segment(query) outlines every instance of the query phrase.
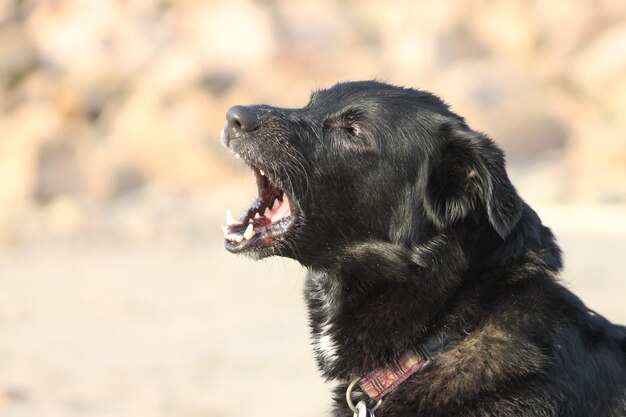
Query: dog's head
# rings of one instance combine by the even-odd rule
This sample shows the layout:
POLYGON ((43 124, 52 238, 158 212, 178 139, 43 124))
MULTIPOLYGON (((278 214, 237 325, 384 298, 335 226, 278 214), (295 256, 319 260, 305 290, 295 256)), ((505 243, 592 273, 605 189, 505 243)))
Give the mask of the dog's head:
POLYGON ((518 220, 521 212, 521 202, 506 174, 502 152, 484 135, 473 131, 437 97, 427 92, 397 87, 373 81, 344 83, 313 93, 308 104, 300 109, 285 109, 261 105, 232 107, 228 112, 222 138, 223 143, 252 168, 257 180, 259 197, 242 217, 225 228, 226 248, 232 252, 242 252, 257 257, 280 255, 294 258, 305 264, 314 265, 342 253, 342 249, 367 240, 375 239, 407 245, 424 238, 426 234, 441 233, 471 218, 482 219, 504 239, 518 220))

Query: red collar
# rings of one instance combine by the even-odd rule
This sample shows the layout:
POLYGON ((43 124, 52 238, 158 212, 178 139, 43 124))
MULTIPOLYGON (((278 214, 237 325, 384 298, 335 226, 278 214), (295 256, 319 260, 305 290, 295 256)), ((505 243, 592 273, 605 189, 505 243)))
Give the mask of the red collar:
POLYGON ((375 369, 357 381, 362 390, 372 399, 376 401, 381 399, 412 375, 429 363, 429 359, 424 355, 415 350, 409 350, 402 355, 390 365, 383 368, 375 369))
POLYGON ((379 402, 388 394, 412 375, 422 369, 436 358, 441 351, 451 344, 459 340, 463 337, 460 333, 455 330, 447 330, 426 338, 418 348, 408 350, 388 366, 376 369, 350 384, 346 396, 352 409, 351 391, 355 384, 358 383, 362 391, 373 400, 379 402))

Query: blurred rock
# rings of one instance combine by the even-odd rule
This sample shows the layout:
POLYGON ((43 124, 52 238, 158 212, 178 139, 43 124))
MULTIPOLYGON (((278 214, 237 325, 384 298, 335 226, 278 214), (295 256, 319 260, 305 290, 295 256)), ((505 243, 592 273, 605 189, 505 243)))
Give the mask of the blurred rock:
POLYGON ((83 216, 83 212, 75 199, 67 195, 58 195, 47 203, 44 208, 45 218, 47 229, 55 235, 64 237, 78 233, 83 226, 85 221, 83 216))
POLYGON ((76 149, 69 144, 62 142, 49 142, 40 147, 37 163, 34 197, 37 201, 45 203, 59 195, 66 194, 79 194, 81 190, 81 177, 76 158, 76 149))
POLYGON ((469 124, 474 128, 488 133, 505 151, 508 161, 512 163, 528 163, 541 158, 543 154, 563 153, 568 135, 567 129, 553 112, 548 101, 530 80, 524 77, 513 68, 501 62, 493 60, 475 60, 465 62, 446 71, 436 80, 437 90, 452 106, 455 111, 464 116, 469 124))
POLYGON ((114 197, 120 197, 137 191, 143 187, 146 183, 146 178, 135 168, 131 166, 119 168, 115 173, 114 183, 112 192, 114 197))
POLYGON ((29 39, 25 30, 16 23, 0 26, 0 39, 3 39, 0 43, 0 83, 3 89, 10 90, 24 78, 30 72, 37 69, 38 63, 38 58, 35 50, 29 39))
POLYGON ((601 94, 618 78, 623 77, 626 72, 626 23, 610 26, 599 32, 577 55, 574 61, 571 69, 573 78, 577 82, 589 93, 593 95, 597 95, 601 94))
POLYGON ((23 105, 11 112, 0 116, 0 211, 16 209, 29 201, 34 195, 39 147, 48 140, 50 135, 57 130, 62 122, 59 114, 56 109, 44 103, 31 103, 23 105))
POLYGON ((0 409, 7 406, 11 403, 17 403, 26 401, 28 399, 28 395, 24 390, 0 386, 0 409))
POLYGON ((183 7, 185 11, 184 21, 181 25, 184 31, 183 36, 194 38, 195 53, 201 56, 214 67, 245 69, 259 62, 271 60, 275 52, 274 29, 271 15, 268 10, 258 3, 250 0, 235 0, 231 1, 203 2, 190 2, 183 7))
POLYGON ((624 134, 626 126, 622 125, 621 131, 616 131, 607 127, 603 124, 589 124, 577 131, 572 144, 572 148, 566 160, 569 173, 575 186, 572 189, 571 199, 575 201, 614 203, 626 203, 626 138, 624 134))
POLYGON ((442 31, 438 41, 439 44, 437 50, 438 61, 442 67, 446 67, 447 65, 456 63, 460 60, 471 60, 481 58, 488 56, 490 52, 483 42, 479 40, 469 28, 465 22, 461 22, 449 31, 442 31))
POLYGON ((525 65, 536 52, 540 39, 540 22, 533 14, 529 2, 521 0, 494 2, 486 0, 479 0, 474 3, 475 7, 466 6, 469 15, 468 20, 474 32, 489 49, 498 55, 518 65, 525 65))
POLYGON ((550 64, 558 64, 558 60, 562 61, 576 52, 587 39, 596 22, 597 3, 589 0, 570 0, 566 2, 557 2, 535 1, 530 8, 534 18, 539 24, 539 36, 537 45, 533 45, 542 51, 541 59, 550 59, 551 54, 555 59, 550 60, 550 64), (567 22, 567 31, 563 26, 563 22, 567 22))

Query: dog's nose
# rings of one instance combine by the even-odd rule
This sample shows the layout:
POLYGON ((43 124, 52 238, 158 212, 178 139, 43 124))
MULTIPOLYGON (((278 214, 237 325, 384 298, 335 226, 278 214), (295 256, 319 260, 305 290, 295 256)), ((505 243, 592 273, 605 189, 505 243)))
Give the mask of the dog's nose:
POLYGON ((236 131, 249 132, 253 131, 259 127, 259 120, 257 115, 252 108, 244 106, 237 105, 232 107, 228 110, 226 115, 228 128, 230 128, 236 131))

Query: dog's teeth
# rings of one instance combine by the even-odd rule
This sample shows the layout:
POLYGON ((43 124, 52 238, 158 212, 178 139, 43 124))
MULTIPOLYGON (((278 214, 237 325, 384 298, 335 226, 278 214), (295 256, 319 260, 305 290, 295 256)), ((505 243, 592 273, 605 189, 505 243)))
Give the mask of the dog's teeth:
POLYGON ((226 213, 226 217, 227 225, 229 226, 237 224, 241 224, 241 222, 235 220, 230 209, 227 209, 226 213))
POLYGON ((238 153, 235 154, 236 159, 240 159, 240 154, 238 153))
POLYGON ((232 242, 240 243, 242 242, 244 238, 243 236, 244 235, 227 233, 225 236, 225 238, 232 242))
POLYGON ((274 210, 280 206, 280 202, 277 197, 273 202, 272 209, 273 210, 274 210))
POLYGON ((261 217, 259 213, 260 212, 256 212, 255 216, 254 217, 255 219, 259 219, 261 217))
POLYGON ((259 171, 262 176, 265 176, 265 172, 262 170, 259 171))
POLYGON ((221 229, 224 234, 226 234, 228 230, 228 228, 226 226, 222 225, 221 224, 221 229))
POLYGON ((243 235, 244 238, 248 240, 254 236, 255 232, 252 224, 249 224, 245 231, 243 235))

